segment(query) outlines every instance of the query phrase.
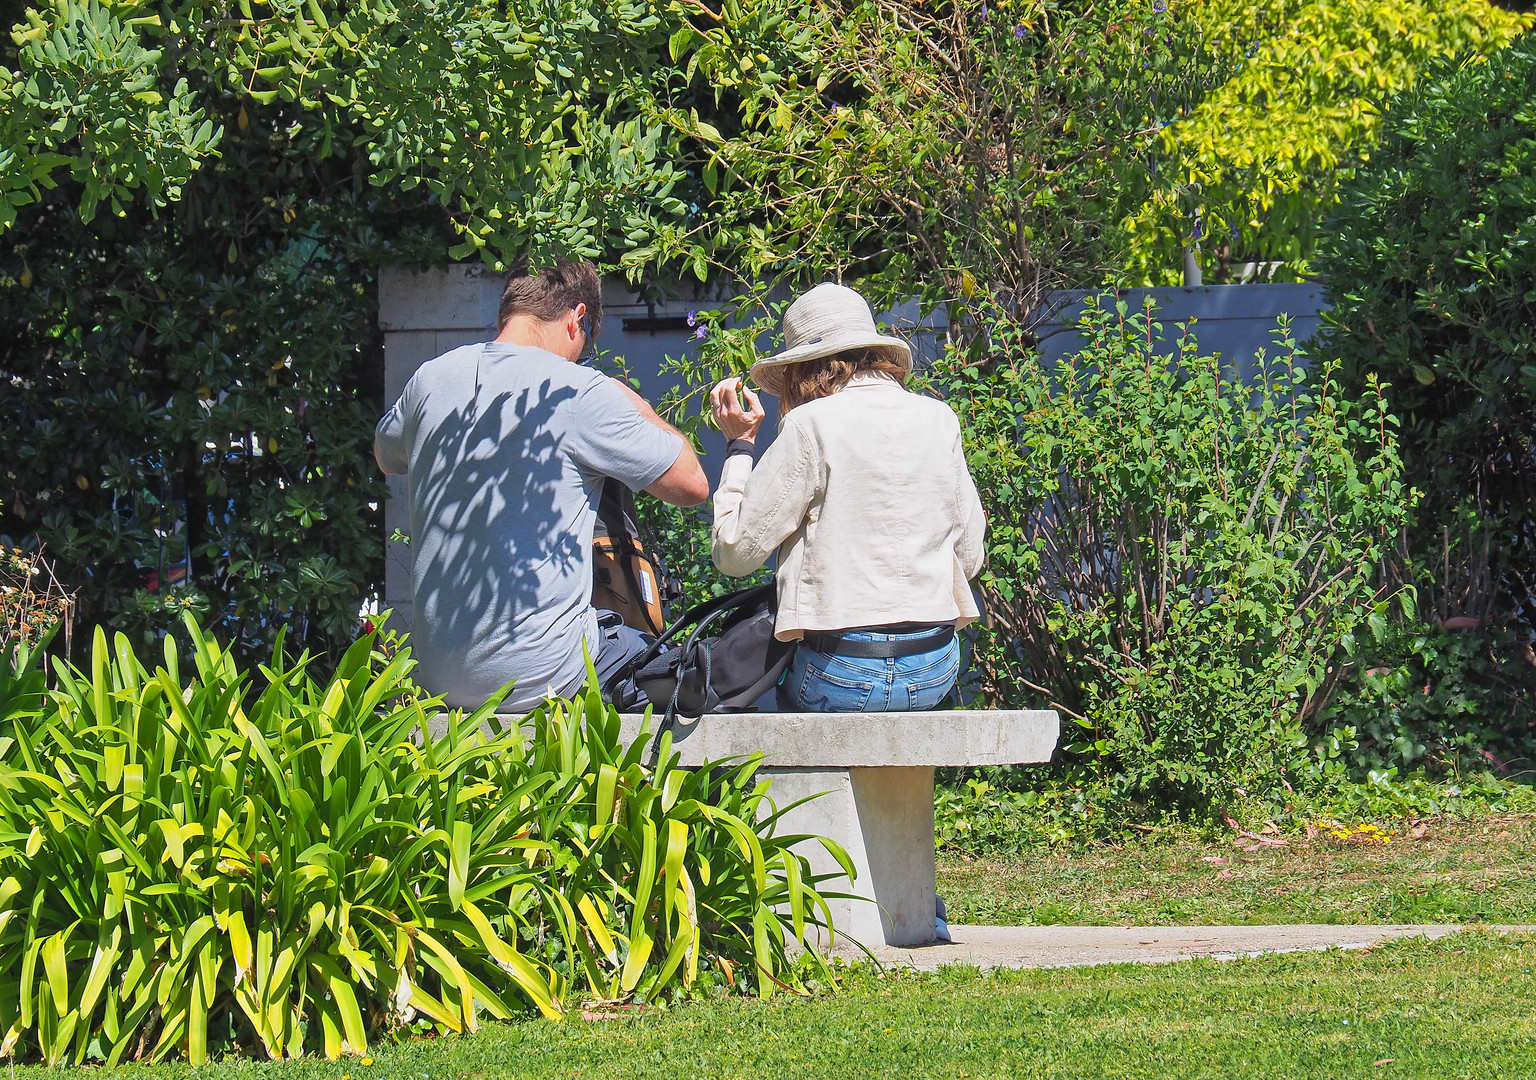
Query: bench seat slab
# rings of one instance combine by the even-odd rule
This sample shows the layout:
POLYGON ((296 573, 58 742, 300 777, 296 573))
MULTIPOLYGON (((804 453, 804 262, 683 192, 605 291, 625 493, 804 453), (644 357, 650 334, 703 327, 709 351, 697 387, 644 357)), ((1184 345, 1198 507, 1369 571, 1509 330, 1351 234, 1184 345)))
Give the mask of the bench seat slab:
MULTIPOLYGON (((1048 761, 1061 732, 1057 712, 1038 710, 947 710, 941 711, 889 713, 742 713, 708 714, 695 720, 678 718, 672 730, 675 749, 684 767, 762 752, 767 765, 788 767, 921 766, 984 766, 1048 761)), ((626 743, 638 736, 642 717, 632 713, 623 717, 622 735, 626 743)), ((661 722, 658 716, 652 720, 652 731, 661 722)))

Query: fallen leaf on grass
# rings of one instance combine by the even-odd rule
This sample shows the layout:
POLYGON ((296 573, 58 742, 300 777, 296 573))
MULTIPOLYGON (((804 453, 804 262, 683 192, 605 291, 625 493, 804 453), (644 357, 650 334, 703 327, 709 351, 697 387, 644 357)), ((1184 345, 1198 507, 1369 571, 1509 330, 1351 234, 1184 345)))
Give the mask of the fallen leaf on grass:
POLYGON ((1234 874, 1230 869, 1224 867, 1218 872, 1217 877, 1219 879, 1229 880, 1237 878, 1238 875, 1234 874))
POLYGON ((1261 845, 1274 846, 1282 846, 1286 844, 1284 840, 1258 834, 1241 828, 1233 818, 1228 816, 1225 820, 1238 836, 1261 845))
POLYGON ((1213 856, 1203 856, 1201 861, 1217 865, 1225 865, 1231 861, 1225 857, 1213 856))
POLYGON ((1374 1063, 1375 1066, 1383 1066, 1395 1062, 1395 1059, 1389 1058, 1376 1060, 1374 1063))

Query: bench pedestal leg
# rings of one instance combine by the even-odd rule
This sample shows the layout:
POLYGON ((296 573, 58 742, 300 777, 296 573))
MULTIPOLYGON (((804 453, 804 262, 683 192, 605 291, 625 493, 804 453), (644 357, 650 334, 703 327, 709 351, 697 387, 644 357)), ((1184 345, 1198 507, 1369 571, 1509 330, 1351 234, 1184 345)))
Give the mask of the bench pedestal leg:
MULTIPOLYGON (((829 900, 839 947, 847 937, 868 945, 917 945, 935 941, 935 859, 932 767, 885 766, 840 768, 763 768, 759 775, 772 781, 770 796, 779 807, 813 794, 827 793, 787 814, 779 823, 778 833, 807 833, 828 836, 845 847, 858 873, 851 887, 843 876, 823 883, 823 890, 855 893, 861 900, 829 900)), ((808 843, 797 849, 808 858, 814 873, 841 873, 836 863, 819 843, 808 843)))

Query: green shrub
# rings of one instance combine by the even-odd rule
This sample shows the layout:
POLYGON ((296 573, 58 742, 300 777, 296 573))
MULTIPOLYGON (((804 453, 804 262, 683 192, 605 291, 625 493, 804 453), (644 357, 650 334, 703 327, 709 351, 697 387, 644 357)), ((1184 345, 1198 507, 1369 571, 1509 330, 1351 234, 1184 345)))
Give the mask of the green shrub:
POLYGON ((1405 774, 1423 768, 1438 776, 1476 769, 1508 773, 1528 767, 1533 745, 1532 717, 1513 691, 1526 674, 1524 660, 1506 660, 1517 648, 1490 648, 1489 635, 1437 631, 1400 618, 1386 624, 1379 640, 1372 637, 1356 648, 1350 676, 1318 716, 1315 727, 1343 745, 1342 752, 1332 756, 1319 752, 1316 764, 1358 781, 1375 772, 1396 769, 1405 774))
POLYGON ((655 769, 640 762, 647 739, 621 746, 618 716, 592 690, 496 729, 495 700, 473 713, 448 712, 443 735, 422 736, 440 704, 409 684, 410 655, 370 636, 355 643, 322 685, 277 646, 258 694, 227 652, 188 619, 196 670, 183 676, 170 638, 163 667, 145 668, 121 634, 111 644, 98 629, 88 672, 58 665, 58 689, 43 692, 33 658, 21 658, 0 699, 0 1052, 58 1062, 184 1055, 195 1063, 224 1048, 277 1056, 361 1052, 371 1037, 420 1027, 457 1032, 533 1009, 555 1018, 577 997, 651 999, 706 984, 736 983, 768 995, 789 973, 785 945, 827 916, 806 863, 786 849, 798 836, 776 836, 754 760, 719 769, 681 770, 664 737, 655 769))
POLYGON ((1096 841, 1121 841, 1133 836, 1144 814, 1110 789, 1101 777, 1044 768, 993 768, 955 770, 968 775, 947 778, 935 787, 935 834, 938 849, 985 855, 1008 854, 1051 846, 1079 846, 1096 841))
POLYGON ((0 399, 0 534, 46 545, 62 581, 78 594, 81 624, 124 630, 151 661, 186 609, 239 630, 230 647, 252 670, 283 626, 291 644, 339 657, 358 634, 357 610, 383 576, 379 503, 388 493, 369 452, 373 425, 384 409, 382 343, 377 326, 376 267, 419 257, 445 238, 442 216, 416 199, 368 189, 348 159, 320 160, 331 137, 313 115, 289 106, 284 117, 258 113, 248 127, 233 121, 255 107, 246 96, 214 92, 199 99, 225 127, 219 155, 195 171, 180 200, 156 211, 141 203, 85 223, 70 206, 80 189, 69 181, 21 215, 0 252, 0 360, 9 381, 0 399))
POLYGON ((1527 783, 1494 775, 1486 769, 1446 778, 1430 778, 1421 769, 1400 776, 1396 767, 1370 773, 1362 782, 1344 780, 1303 792, 1299 791, 1263 809, 1263 815, 1294 828, 1326 818, 1383 821, 1430 817, 1464 818, 1488 815, 1530 814, 1536 810, 1536 789, 1527 783))
MULTIPOLYGON (((672 383, 656 404, 659 412, 702 449, 698 434, 713 423, 709 410, 709 392, 720 379, 733 375, 746 377, 758 355, 757 345, 775 334, 786 301, 769 301, 767 291, 760 289, 732 298, 724 309, 691 313, 690 318, 698 333, 679 352, 662 358, 658 372, 672 383)), ((647 548, 657 554, 681 587, 681 596, 672 609, 673 618, 695 604, 770 580, 773 571, 766 567, 743 578, 726 578, 713 564, 711 538, 713 515, 709 502, 697 507, 675 507, 653 498, 637 499, 637 517, 647 548)), ((639 387, 639 381, 621 356, 605 356, 601 364, 613 374, 639 387)))
POLYGON ((673 507, 654 498, 637 500, 638 523, 648 550, 656 552, 669 572, 681 585, 681 596, 671 606, 670 616, 675 619, 691 606, 728 593, 766 582, 772 578, 772 570, 766 567, 744 578, 729 578, 715 568, 712 555, 712 509, 707 505, 689 508, 673 507))
POLYGON ((1163 331, 1150 312, 1092 301, 1081 324, 1087 347, 1047 368, 1028 348, 1023 330, 995 311, 987 313, 970 349, 953 351, 934 373, 934 383, 962 416, 973 474, 988 511, 988 565, 982 577, 994 621, 975 651, 988 698, 1001 705, 1052 702, 1075 721, 1081 734, 1068 750, 1096 757, 1126 794, 1199 810, 1279 783, 1304 720, 1325 700, 1340 670, 1334 662, 1349 634, 1388 605, 1375 568, 1412 501, 1400 477, 1393 418, 1374 383, 1357 401, 1341 392, 1332 365, 1305 375, 1295 341, 1280 327, 1277 353, 1248 378, 1199 353, 1195 334, 1184 327, 1171 354, 1158 348, 1163 331))

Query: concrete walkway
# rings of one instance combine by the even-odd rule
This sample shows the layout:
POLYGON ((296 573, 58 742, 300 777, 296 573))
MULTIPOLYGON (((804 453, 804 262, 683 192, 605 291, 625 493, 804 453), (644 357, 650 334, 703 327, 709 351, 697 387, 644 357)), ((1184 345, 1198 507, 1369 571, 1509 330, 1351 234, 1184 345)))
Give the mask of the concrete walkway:
MULTIPOLYGON (((1365 948, 1389 940, 1408 937, 1441 938, 1465 929, 1458 925, 1296 925, 1134 927, 1043 926, 1032 927, 950 926, 953 943, 904 948, 883 945, 871 951, 883 963, 926 970, 957 964, 988 968, 1068 967, 1120 963, 1165 963, 1197 958, 1232 959, 1270 953, 1365 948)), ((1536 926, 1478 926, 1467 929, 1498 933, 1536 933, 1536 926)))

